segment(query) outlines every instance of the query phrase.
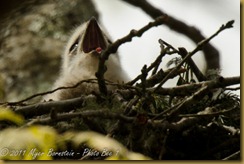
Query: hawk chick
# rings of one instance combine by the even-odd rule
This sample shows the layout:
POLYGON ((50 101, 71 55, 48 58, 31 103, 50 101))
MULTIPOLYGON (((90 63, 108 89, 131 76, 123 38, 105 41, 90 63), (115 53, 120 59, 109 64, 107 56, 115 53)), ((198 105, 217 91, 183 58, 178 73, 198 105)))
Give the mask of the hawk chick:
MULTIPOLYGON (((99 55, 101 55, 101 51, 106 49, 110 42, 108 38, 101 29, 98 24, 95 18, 91 18, 88 22, 84 23, 77 28, 72 35, 69 40, 64 51, 61 72, 59 77, 55 83, 53 87, 54 88, 72 86, 78 83, 79 81, 89 79, 96 79, 95 73, 98 71, 99 55)), ((78 97, 84 94, 88 94, 94 91, 98 91, 98 84, 83 83, 76 88, 59 90, 49 95, 48 95, 43 99, 48 100, 60 100, 78 97)), ((128 81, 128 78, 121 66, 118 55, 116 54, 111 54, 109 58, 106 62, 107 71, 104 75, 104 78, 110 81, 115 82, 124 82, 128 81)))

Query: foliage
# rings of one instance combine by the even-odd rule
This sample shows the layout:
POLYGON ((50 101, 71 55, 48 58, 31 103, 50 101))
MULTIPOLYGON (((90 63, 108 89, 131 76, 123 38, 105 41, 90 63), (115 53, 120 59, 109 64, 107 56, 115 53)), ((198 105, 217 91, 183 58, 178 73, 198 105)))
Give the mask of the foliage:
POLYGON ((69 131, 62 134, 58 134, 55 129, 54 129, 49 126, 32 125, 34 126, 19 128, 8 128, 1 131, 0 140, 1 145, 0 148, 0 158, 4 160, 40 160, 63 159, 67 159, 71 158, 74 159, 79 157, 86 158, 101 158, 111 160, 128 160, 139 159, 144 160, 151 159, 141 154, 128 151, 124 146, 113 139, 97 133, 95 132, 73 132, 69 131), (70 147, 71 144, 74 147, 70 147))

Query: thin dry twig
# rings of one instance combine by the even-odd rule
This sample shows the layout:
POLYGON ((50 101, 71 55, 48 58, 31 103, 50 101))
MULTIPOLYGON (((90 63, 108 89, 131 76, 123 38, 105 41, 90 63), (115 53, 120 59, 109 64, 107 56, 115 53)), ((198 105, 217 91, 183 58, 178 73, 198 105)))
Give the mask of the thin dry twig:
MULTIPOLYGON (((237 107, 237 105, 236 105, 232 107, 227 109, 224 109, 220 111, 215 112, 205 113, 201 112, 203 113, 191 114, 179 114, 178 117, 207 117, 212 116, 210 117, 216 116, 223 115, 227 113, 229 113, 236 109, 237 107)), ((211 111, 211 109, 207 109, 210 111, 211 111)))
POLYGON ((182 117, 182 119, 177 122, 168 122, 170 121, 165 119, 163 120, 148 119, 148 125, 150 125, 153 127, 160 127, 162 131, 163 130, 169 129, 175 131, 181 131, 187 127, 189 127, 193 125, 193 124, 197 124, 199 122, 203 122, 203 120, 207 123, 209 119, 210 121, 213 117, 228 113, 233 111, 237 106, 234 106, 218 112, 214 112, 208 107, 201 111, 196 114, 187 114, 177 115, 177 117, 182 117))
POLYGON ((240 158, 240 154, 241 156, 240 150, 232 154, 227 157, 226 157, 221 160, 239 160, 240 158))
POLYGON ((240 90, 241 89, 240 86, 238 87, 231 88, 227 87, 229 88, 224 88, 224 90, 228 90, 233 91, 240 90))
MULTIPOLYGON (((212 89, 217 88, 226 87, 224 86, 233 85, 239 83, 240 83, 240 77, 222 78, 221 76, 221 78, 209 81, 203 82, 197 84, 193 84, 191 85, 196 85, 192 88, 197 89, 194 87, 198 86, 198 90, 194 92, 191 92, 191 94, 194 93, 194 94, 184 100, 185 101, 180 102, 174 106, 167 110, 162 112, 153 118, 153 120, 164 115, 166 115, 166 113, 168 113, 167 117, 172 117, 176 115, 179 111, 184 110, 185 107, 193 103, 200 100, 201 99, 210 92, 211 92, 212 89)), ((175 87, 175 92, 180 91, 181 88, 182 90, 182 86, 185 90, 184 86, 185 87, 189 87, 187 90, 186 88, 187 93, 191 88, 193 86, 190 86, 191 84, 187 85, 185 85, 177 87, 175 87)))
POLYGON ((116 119, 124 121, 122 122, 126 122, 130 123, 134 121, 136 119, 133 117, 129 117, 119 113, 112 112, 108 110, 100 109, 102 110, 90 110, 79 112, 70 113, 58 114, 55 117, 55 118, 50 117, 42 118, 35 119, 28 123, 27 122, 27 126, 29 126, 35 124, 51 124, 58 121, 63 121, 70 120, 73 118, 79 117, 83 118, 92 117, 97 117, 105 119, 116 119))
MULTIPOLYGON (((166 55, 168 49, 167 47, 163 49, 153 63, 151 63, 151 64, 147 69, 146 71, 149 72, 160 64, 163 57, 166 55)), ((128 85, 133 85, 139 80, 140 80, 142 75, 141 74, 139 75, 135 78, 129 82, 125 83, 128 85)), ((155 73, 154 74, 155 76, 155 73)))
POLYGON ((68 112, 72 110, 83 106, 84 101, 95 99, 95 97, 91 95, 89 95, 89 96, 70 99, 59 101, 53 101, 43 102, 35 104, 22 107, 19 107, 15 109, 15 112, 21 114, 27 118, 29 118, 35 116, 39 116, 41 115, 50 113, 53 109, 54 110, 58 113, 59 112, 68 112))
POLYGON ((221 32, 226 29, 234 27, 233 26, 234 20, 232 20, 226 23, 226 24, 221 26, 215 33, 208 38, 203 40, 197 44, 197 46, 193 51, 189 52, 177 66, 163 79, 155 89, 155 91, 159 89, 169 78, 169 77, 177 71, 178 68, 179 70, 181 66, 191 57, 197 52, 200 50, 202 50, 203 46, 205 46, 209 41, 215 37, 221 32))
MULTIPOLYGON (((190 56, 186 62, 190 65, 191 69, 194 73, 196 77, 199 82, 207 80, 207 79, 200 70, 192 59, 190 56)), ((186 49, 182 47, 179 48, 179 54, 183 57, 181 58, 185 58, 188 53, 186 49)))
MULTIPOLYGON (((183 34, 188 37, 197 44, 201 41, 206 39, 205 38, 196 27, 187 25, 186 23, 179 20, 173 17, 159 9, 153 6, 148 2, 145 0, 139 0, 141 1, 135 0, 122 0, 124 1, 143 10, 143 11, 154 19, 162 15, 167 15, 168 17, 167 21, 165 23, 166 26, 175 31, 183 34)), ((218 50, 212 45, 208 42, 204 47, 203 51, 204 53, 205 58, 207 62, 207 70, 210 69, 220 69, 220 59, 218 50)))
POLYGON ((166 88, 162 88, 162 87, 156 90, 154 89, 156 88, 149 88, 148 90, 152 92, 155 91, 155 93, 162 95, 179 96, 185 96, 190 95, 196 91, 198 89, 204 85, 207 85, 211 87, 211 89, 224 87, 232 85, 240 84, 240 76, 236 76, 234 77, 221 78, 219 78, 223 80, 221 80, 217 79, 200 82, 198 83, 186 84, 174 87, 166 88))
POLYGON ((149 23, 145 26, 138 30, 131 30, 129 34, 124 37, 117 40, 115 42, 108 46, 108 48, 103 52, 99 61, 98 69, 96 73, 96 76, 98 80, 99 88, 100 92, 103 94, 107 95, 107 89, 105 84, 104 75, 105 71, 106 73, 105 61, 110 57, 108 56, 112 53, 115 53, 119 47, 120 46, 125 43, 131 41, 133 37, 139 37, 145 32, 151 28, 162 24, 166 21, 167 17, 168 16, 158 16, 160 17, 156 18, 154 22, 151 22, 149 23))
POLYGON ((84 83, 98 83, 96 81, 98 80, 96 79, 86 79, 88 80, 84 80, 80 81, 74 85, 65 87, 59 87, 50 91, 38 93, 30 96, 22 100, 14 102, 6 102, 0 103, 0 105, 8 105, 10 106, 21 105, 25 102, 33 99, 37 97, 42 96, 53 93, 59 90, 68 89, 70 89, 75 88, 84 83))

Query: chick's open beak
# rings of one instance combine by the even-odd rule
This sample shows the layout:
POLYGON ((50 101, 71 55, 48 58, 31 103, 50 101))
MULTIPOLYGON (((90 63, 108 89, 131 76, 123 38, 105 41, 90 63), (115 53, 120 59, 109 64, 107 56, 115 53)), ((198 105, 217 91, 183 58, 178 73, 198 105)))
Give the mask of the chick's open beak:
POLYGON ((104 35, 99 26, 95 18, 93 17, 88 23, 87 28, 84 35, 82 47, 84 52, 87 53, 92 52, 90 51, 95 51, 99 53, 103 50, 106 49, 107 45, 106 41, 105 40, 104 35))

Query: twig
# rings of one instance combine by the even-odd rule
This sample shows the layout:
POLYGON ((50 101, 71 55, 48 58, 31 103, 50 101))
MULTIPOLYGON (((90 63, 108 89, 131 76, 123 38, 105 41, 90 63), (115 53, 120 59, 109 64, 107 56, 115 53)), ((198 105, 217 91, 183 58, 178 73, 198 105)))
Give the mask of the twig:
POLYGON ((148 122, 148 124, 154 127, 160 127, 162 131, 163 130, 169 129, 178 132, 199 122, 203 123, 203 119, 206 122, 216 116, 230 112, 236 108, 234 107, 232 107, 225 110, 218 112, 212 112, 210 108, 206 108, 202 111, 198 112, 197 114, 187 115, 178 115, 178 117, 183 117, 182 119, 177 122, 172 122, 172 123, 165 119, 162 121, 163 120, 158 120, 150 119, 148 122))
POLYGON ((240 150, 236 152, 221 160, 239 160, 240 158, 240 153, 241 155, 240 151, 240 150))
POLYGON ((115 113, 108 110, 88 110, 86 111, 71 113, 58 114, 55 119, 53 119, 50 117, 39 119, 35 119, 28 123, 27 126, 29 126, 35 124, 50 124, 58 121, 62 121, 69 120, 73 118, 80 117, 84 118, 91 117, 97 117, 105 119, 115 119, 122 120, 122 121, 130 123, 134 121, 135 118, 133 117, 128 117, 123 115, 119 113, 115 113))
MULTIPOLYGON (((42 115, 44 114, 51 113, 49 112, 53 109, 58 111, 57 112, 66 112, 74 109, 78 107, 82 107, 84 101, 95 99, 95 96, 89 95, 88 96, 75 98, 61 101, 52 101, 39 103, 22 107, 18 107, 15 111, 23 115, 28 118, 34 116, 42 115)), ((161 88, 156 92, 157 94, 166 95, 170 95, 174 96, 181 95, 189 95, 193 93, 203 85, 207 86, 211 89, 228 86, 231 85, 239 84, 240 82, 240 77, 232 77, 230 78, 222 78, 203 82, 194 84, 188 84, 171 88, 161 88)), ((133 105, 140 99, 137 95, 136 97, 131 100, 128 104, 125 109, 125 113, 128 113, 133 105)), ((117 91, 123 95, 132 95, 138 92, 135 86, 134 88, 133 86, 132 90, 125 90, 117 91)), ((155 88, 148 88, 147 91, 150 92, 155 88)))
MULTIPOLYGON (((179 105, 174 109, 170 111, 167 117, 168 117, 168 119, 172 118, 179 113, 179 111, 185 108, 190 104, 192 104, 200 100, 206 95, 210 92, 210 90, 214 88, 216 86, 223 87, 226 80, 225 80, 221 78, 215 80, 211 83, 207 84, 208 83, 203 84, 201 88, 191 96, 187 98, 179 105)), ((162 115, 160 114, 157 117, 162 115)), ((237 79, 238 81, 238 78, 237 79)), ((240 81, 240 78, 239 79, 240 81)))
POLYGON ((93 81, 97 81, 97 79, 87 79, 89 80, 84 80, 80 81, 74 85, 73 86, 63 87, 59 87, 50 91, 39 93, 32 95, 22 100, 14 102, 6 102, 0 103, 0 105, 9 105, 11 106, 20 105, 25 102, 40 96, 42 96, 53 93, 59 90, 66 89, 70 89, 75 88, 82 84, 83 83, 97 83, 93 81))
POLYGON ((163 157, 167 151, 167 142, 169 134, 170 134, 169 129, 167 129, 166 133, 163 139, 161 149, 159 155, 158 159, 159 158, 161 160, 163 160, 163 157))
MULTIPOLYGON (((163 78, 169 74, 172 69, 175 69, 173 68, 171 69, 167 69, 169 70, 163 71, 162 69, 157 72, 156 74, 152 76, 148 79, 147 80, 147 85, 148 89, 150 87, 156 86, 155 85, 162 81, 163 78)), ((172 79, 181 74, 182 73, 183 73, 187 70, 183 68, 182 69, 178 69, 174 74, 170 74, 172 75, 168 78, 172 79)))
POLYGON ((173 48, 172 47, 172 46, 168 44, 165 42, 165 43, 160 41, 162 41, 160 38, 159 41, 158 41, 160 45, 161 51, 159 56, 158 56, 153 64, 154 66, 154 68, 152 72, 152 76, 156 74, 159 66, 161 62, 163 57, 164 57, 166 53, 170 53, 166 51, 168 50, 167 49, 173 48), (168 48, 165 48, 165 44, 167 47, 168 48))
MULTIPOLYGON (((154 68, 161 63, 162 58, 164 57, 167 52, 168 48, 167 47, 165 48, 161 51, 159 55, 155 60, 152 64, 151 62, 151 65, 147 68, 147 72, 149 72, 154 68)), ((128 85, 132 85, 139 80, 140 80, 142 75, 141 74, 139 75, 134 79, 129 82, 125 83, 128 85)))
MULTIPOLYGON (((178 96, 185 96, 190 95, 193 93, 203 85, 208 85, 211 89, 224 87, 232 85, 240 84, 240 76, 235 76, 237 77, 230 77, 221 79, 223 80, 218 79, 210 80, 197 83, 187 84, 182 85, 174 87, 168 88, 159 88, 159 89, 155 91, 155 93, 163 95, 178 96)), ((154 92, 155 88, 149 88, 148 90, 152 92, 153 90, 154 92)))
POLYGON ((180 102, 174 106, 167 110, 162 112, 153 118, 153 120, 164 115, 168 112, 169 112, 168 116, 171 117, 175 116, 181 109, 183 109, 189 105, 203 98, 207 93, 211 91, 211 89, 223 87, 230 85, 234 85, 235 84, 240 83, 240 77, 234 77, 230 78, 221 78, 209 81, 203 82, 196 84, 182 85, 184 86, 174 87, 177 88, 174 92, 180 92, 181 89, 185 90, 187 93, 190 90, 194 89, 194 90, 198 88, 198 90, 199 91, 191 92, 191 94, 194 93, 193 95, 187 98, 182 102, 180 102), (202 88, 199 89, 199 86, 200 87, 202 88), (191 85, 193 86, 190 86, 191 85))
POLYGON ((139 101, 140 97, 136 96, 129 102, 128 103, 125 109, 124 110, 124 114, 128 115, 128 114, 131 110, 134 105, 139 101))
MULTIPOLYGON (((208 85, 211 89, 219 88, 223 87, 224 88, 228 86, 239 84, 240 84, 240 76, 235 76, 237 77, 228 77, 221 79, 223 80, 216 79, 195 83, 186 84, 174 87, 164 88, 160 88, 159 90, 155 91, 156 94, 172 96, 188 96, 195 92, 201 87, 204 85, 208 85)), ((140 92, 137 86, 129 86, 125 85, 125 87, 119 85, 121 85, 122 84, 118 85, 124 89, 121 89, 117 90, 118 93, 127 98, 127 99, 135 95, 139 95, 141 93, 140 92)), ((147 80, 147 87, 151 87, 153 86, 163 78, 169 71, 165 72, 159 71, 157 74, 148 79, 147 80)), ((153 92, 155 88, 147 88, 146 91, 150 93, 151 92, 153 92)))
MULTIPOLYGON (((139 100, 140 98, 137 96, 136 96, 128 102, 123 112, 124 115, 129 115, 132 108, 139 100)), ((108 136, 112 136, 115 132, 121 128, 123 128, 124 125, 122 121, 120 120, 118 120, 115 124, 109 131, 108 136)))
POLYGON ((179 53, 179 51, 170 44, 165 41, 161 39, 160 38, 158 42, 159 42, 161 46, 161 50, 164 44, 165 45, 171 49, 174 51, 172 52, 179 53))
MULTIPOLYGON (((164 25, 168 26, 171 29, 175 31, 183 34, 188 37, 197 44, 198 43, 203 40, 205 40, 205 38, 200 32, 198 29, 192 26, 190 26, 183 22, 167 14, 161 10, 153 6, 145 0, 139 0, 141 1, 135 0, 122 0, 130 4, 140 8, 146 13, 154 19, 162 15, 168 15, 168 18, 164 25)), ((205 58, 207 62, 207 70, 210 69, 220 69, 220 59, 218 50, 212 45, 209 43, 207 44, 206 44, 203 50, 205 58)))
POLYGON ((147 69, 147 65, 144 65, 141 71, 141 76, 142 74, 141 79, 142 94, 144 95, 146 92, 146 85, 147 87, 146 79, 148 74, 147 69))
MULTIPOLYGON (((179 117, 207 117, 211 116, 212 117, 221 115, 231 112, 235 109, 236 109, 237 105, 235 105, 235 106, 228 109, 226 109, 216 112, 204 113, 190 114, 181 114, 177 116, 179 117)), ((210 110, 212 109, 207 109, 210 110)))
MULTIPOLYGON (((192 59, 190 56, 186 62, 190 65, 191 69, 194 73, 196 77, 199 82, 207 80, 207 79, 200 70, 192 59)), ((178 51, 179 53, 182 57, 183 58, 185 58, 188 53, 186 49, 182 47, 178 49, 180 50, 178 51)))
POLYGON ((240 90, 240 85, 239 87, 231 88, 224 88, 224 90, 229 90, 233 91, 240 90))
POLYGON ((104 79, 104 73, 106 72, 105 61, 110 57, 108 56, 112 53, 115 53, 119 47, 121 45, 132 40, 133 37, 139 37, 145 32, 151 28, 162 24, 166 21, 167 17, 168 16, 161 16, 157 18, 156 18, 154 22, 151 22, 147 25, 138 30, 131 30, 129 34, 122 38, 115 41, 115 42, 108 46, 108 48, 103 52, 99 61, 98 69, 96 73, 96 76, 98 80, 99 88, 99 89, 101 93, 106 95, 107 94, 107 90, 104 79))
MULTIPOLYGON (((38 93, 30 96, 22 100, 14 102, 4 102, 0 103, 0 105, 5 105, 14 106, 18 105, 19 106, 23 105, 24 102, 28 101, 37 97, 42 96, 53 93, 60 90, 66 89, 70 89, 75 88, 84 83, 94 83, 94 84, 98 83, 97 80, 98 79, 89 79, 85 80, 82 80, 75 84, 75 85, 64 87, 59 87, 50 91, 38 93)), ((125 85, 119 84, 117 84, 107 80, 105 80, 107 85, 110 85, 120 87, 127 88, 131 88, 136 89, 132 86, 125 85)))
POLYGON ((215 33, 208 38, 204 40, 203 40, 197 44, 197 46, 193 51, 189 52, 177 66, 163 79, 155 89, 155 91, 159 89, 169 78, 172 75, 170 74, 174 74, 177 70, 178 68, 179 70, 181 66, 191 57, 197 52, 203 48, 203 46, 207 44, 207 43, 221 32, 226 29, 234 27, 232 26, 234 22, 233 20, 230 21, 226 23, 227 24, 221 26, 215 33))
POLYGON ((85 101, 93 99, 95 99, 95 96, 93 96, 89 95, 89 96, 70 99, 59 101, 52 101, 39 103, 32 105, 21 107, 15 109, 15 112, 21 114, 27 118, 29 118, 35 116, 39 116, 41 115, 50 113, 54 109, 56 113, 63 112, 67 112, 72 110, 76 108, 82 107, 84 102, 85 101))
POLYGON ((191 96, 187 98, 179 105, 174 109, 170 111, 168 115, 167 115, 169 119, 174 117, 175 116, 181 111, 188 108, 186 107, 200 100, 206 95, 210 92, 210 91, 208 86, 204 86, 201 88, 191 96))

